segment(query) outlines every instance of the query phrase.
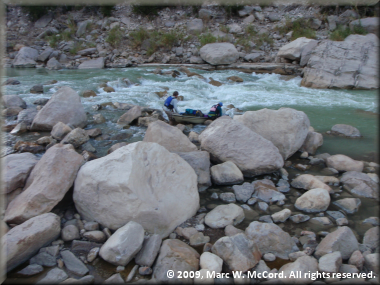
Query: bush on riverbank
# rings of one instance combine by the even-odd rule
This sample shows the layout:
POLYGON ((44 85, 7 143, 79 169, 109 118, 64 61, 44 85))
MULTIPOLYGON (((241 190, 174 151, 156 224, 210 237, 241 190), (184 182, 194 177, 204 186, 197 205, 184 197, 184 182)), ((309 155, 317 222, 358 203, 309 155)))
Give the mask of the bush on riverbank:
POLYGON ((310 19, 300 18, 293 21, 287 17, 286 22, 283 26, 277 26, 277 31, 281 34, 286 34, 291 31, 293 31, 292 38, 290 39, 294 40, 298 38, 303 37, 314 39, 316 38, 316 32, 312 29, 310 27, 310 19))
POLYGON ((110 46, 117 47, 121 41, 123 37, 123 35, 122 31, 121 31, 119 26, 117 26, 113 28, 109 31, 108 37, 106 38, 106 42, 107 42, 112 45, 110 46))
POLYGON ((329 37, 331 39, 329 40, 338 41, 344 41, 345 38, 352 34, 357 34, 364 35, 368 34, 368 33, 363 26, 359 25, 357 26, 353 26, 353 30, 352 31, 349 27, 342 25, 338 25, 337 29, 332 32, 329 37))

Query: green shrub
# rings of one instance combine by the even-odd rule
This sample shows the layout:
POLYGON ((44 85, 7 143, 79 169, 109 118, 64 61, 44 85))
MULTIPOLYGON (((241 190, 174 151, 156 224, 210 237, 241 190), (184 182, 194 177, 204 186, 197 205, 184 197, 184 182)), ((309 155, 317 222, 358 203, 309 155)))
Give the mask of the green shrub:
POLYGON ((222 5, 222 6, 225 10, 228 16, 229 17, 234 16, 238 16, 238 11, 243 9, 244 7, 243 5, 239 5, 235 4, 236 5, 222 5))
POLYGON ((108 42, 111 46, 115 47, 119 46, 118 45, 121 41, 123 37, 123 32, 121 31, 119 26, 117 26, 113 28, 109 31, 108 37, 106 38, 106 42, 108 42))
POLYGON ((225 25, 220 25, 219 28, 219 30, 225 33, 229 33, 229 27, 225 25))
POLYGON ((256 38, 256 41, 255 41, 258 45, 259 46, 263 45, 265 42, 271 46, 273 46, 273 39, 269 37, 269 34, 267 33, 261 33, 263 34, 258 34, 256 38))
POLYGON ((199 5, 196 5, 192 6, 192 11, 193 15, 199 16, 198 15, 199 11, 201 8, 201 6, 199 5))
POLYGON ((245 28, 245 33, 249 35, 250 36, 256 36, 257 34, 257 32, 254 26, 250 24, 245 28))
POLYGON ((113 9, 114 11, 114 5, 102 5, 101 7, 100 5, 100 10, 101 14, 105 17, 110 17, 112 14, 113 9))
POLYGON ((368 33, 361 25, 355 26, 354 25, 353 30, 346 26, 338 25, 336 29, 332 32, 330 34, 329 39, 335 41, 342 41, 347 37, 352 34, 359 34, 364 35, 368 33))
POLYGON ((312 38, 312 39, 316 38, 316 32, 312 29, 310 27, 310 19, 300 18, 293 21, 290 20, 292 19, 287 18, 285 24, 281 26, 277 26, 277 31, 281 34, 283 35, 289 33, 287 32, 293 31, 292 37, 292 41, 300 37, 312 38))
POLYGON ((82 47, 80 43, 76 42, 75 41, 73 48, 70 49, 69 52, 72 56, 73 55, 77 54, 78 51, 82 49, 82 47))
POLYGON ((131 43, 133 48, 135 48, 139 46, 141 46, 142 42, 146 39, 149 38, 149 34, 147 30, 146 30, 141 27, 138 30, 134 31, 129 34, 132 39, 132 41, 131 43))
POLYGON ((204 33, 198 36, 198 39, 202 47, 203 46, 207 44, 212 43, 218 42, 217 41, 218 39, 209 32, 205 33, 204 33))
POLYGON ((62 40, 62 36, 60 35, 53 35, 49 36, 45 37, 45 38, 49 44, 50 46, 50 47, 54 48, 57 47, 58 43, 62 40))

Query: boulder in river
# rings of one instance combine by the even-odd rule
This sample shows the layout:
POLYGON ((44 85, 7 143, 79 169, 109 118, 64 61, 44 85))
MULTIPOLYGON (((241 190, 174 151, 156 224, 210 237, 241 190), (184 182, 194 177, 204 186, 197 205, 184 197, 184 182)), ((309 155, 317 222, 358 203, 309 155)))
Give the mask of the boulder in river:
POLYGON ((29 68, 37 66, 36 65, 36 60, 38 56, 39 55, 37 50, 33 48, 27 47, 22 47, 18 52, 12 64, 13 67, 29 68))
POLYGON ((26 103, 22 98, 17 95, 3 95, 2 98, 2 102, 4 107, 6 108, 15 107, 19 107, 24 109, 27 107, 26 103))
POLYGON ((291 186, 295 187, 296 188, 301 188, 307 190, 318 188, 321 188, 327 190, 328 192, 332 192, 333 190, 326 184, 314 176, 310 174, 302 174, 297 177, 291 182, 291 186))
POLYGON ((331 129, 332 132, 334 133, 341 134, 348 137, 352 137, 354 138, 361 137, 360 131, 356 128, 352 126, 344 124, 335 124, 331 129))
POLYGON ((266 173, 270 173, 279 170, 284 164, 283 158, 274 144, 260 135, 252 131, 243 124, 227 117, 225 118, 221 117, 214 121, 203 131, 199 137, 201 144, 201 149, 209 152, 211 160, 216 163, 221 163, 227 161, 232 161, 242 172, 244 176, 249 177, 266 173))
POLYGON ((60 234, 61 227, 60 226, 60 218, 56 215, 52 213, 46 213, 32 218, 18 226, 15 227, 10 230, 3 236, 1 241, 4 252, 4 258, 6 256, 7 272, 31 258, 37 253, 39 249, 49 244, 57 238, 60 234))
POLYGON ((73 198, 77 209, 81 216, 87 221, 95 221, 105 227, 115 230, 121 227, 131 220, 141 224, 147 232, 160 234, 161 238, 167 236, 180 224, 195 214, 199 207, 199 196, 197 188, 197 176, 191 166, 184 160, 176 154, 171 153, 157 143, 137 142, 117 149, 107 156, 88 162, 82 166, 75 181, 73 198))
POLYGON ((307 37, 300 37, 293 41, 288 44, 285 45, 280 48, 277 54, 278 57, 284 58, 292 60, 296 60, 299 61, 304 47, 311 42, 317 42, 316 40, 305 38, 307 37))
POLYGON ((240 223, 244 220, 245 216, 243 209, 237 205, 232 203, 227 205, 220 205, 214 208, 213 210, 206 214, 205 219, 205 224, 210 227, 215 229, 218 228, 224 228, 229 225, 236 225, 240 223))
POLYGON ((164 147, 171 152, 189 152, 199 150, 193 143, 192 144, 186 135, 181 131, 177 128, 170 125, 162 121, 158 120, 149 124, 148 128, 146 131, 143 141, 146 142, 154 142, 159 144, 164 147))
POLYGON ((135 106, 129 110, 125 113, 118 119, 117 123, 121 125, 129 125, 135 120, 142 116, 142 108, 139 106, 135 106))
POLYGON ((17 196, 9 205, 5 214, 4 220, 9 223, 19 224, 33 217, 50 211, 64 196, 73 184, 75 178, 80 167, 84 161, 82 156, 76 153, 72 145, 67 145, 57 144, 48 149, 42 157, 37 163, 30 174, 22 193, 17 196))
POLYGON ((340 182, 343 183, 343 187, 352 194, 359 197, 371 198, 374 199, 379 200, 379 184, 372 180, 370 176, 364 173, 355 171, 348 171, 341 176, 340 182))
POLYGON ((307 65, 304 69, 304 76, 301 85, 306 87, 319 88, 370 89, 379 88, 378 76, 379 77, 378 71, 379 59, 378 61, 379 39, 375 34, 360 35, 354 34, 349 36, 343 41, 322 40, 314 50, 309 60, 307 65))
POLYGON ((87 123, 87 117, 79 96, 76 91, 69 87, 65 86, 60 88, 57 92, 53 94, 51 98, 48 102, 37 114, 34 119, 32 123, 31 130, 40 131, 51 131, 54 125, 59 122, 69 124, 74 127, 78 127, 83 128, 87 123))
POLYGON ((78 69, 100 69, 104 68, 104 64, 105 62, 104 57, 99 57, 99 58, 88 60, 85 61, 81 63, 78 67, 78 69))
POLYGON ((211 43, 203 46, 200 50, 200 56, 203 60, 212 65, 216 65, 231 64, 236 62, 239 58, 239 53, 233 44, 229 43, 211 43))
POLYGON ((313 131, 314 132, 308 132, 307 136, 303 144, 300 149, 303 153, 305 150, 308 154, 313 155, 315 154, 318 147, 322 146, 323 142, 323 138, 322 134, 318 133, 313 131))
POLYGON ((283 231, 279 226, 273 223, 263 223, 256 221, 249 224, 245 231, 246 235, 258 246, 259 251, 263 254, 267 253, 271 253, 280 258, 288 260, 288 254, 294 252, 299 251, 294 240, 290 236, 287 232, 283 231))
POLYGON ((265 108, 257 111, 248 111, 239 116, 234 116, 234 119, 242 123, 254 132, 260 135, 264 138, 272 142, 278 149, 283 158, 286 159, 295 153, 303 144, 309 132, 310 122, 307 116, 304 112, 289 108, 281 108, 278 110, 272 110, 265 108))
POLYGON ((332 155, 326 159, 327 168, 328 167, 333 168, 339 171, 355 171, 360 172, 362 171, 364 167, 364 163, 361 161, 354 160, 349 157, 345 155, 339 154, 335 155, 332 155))

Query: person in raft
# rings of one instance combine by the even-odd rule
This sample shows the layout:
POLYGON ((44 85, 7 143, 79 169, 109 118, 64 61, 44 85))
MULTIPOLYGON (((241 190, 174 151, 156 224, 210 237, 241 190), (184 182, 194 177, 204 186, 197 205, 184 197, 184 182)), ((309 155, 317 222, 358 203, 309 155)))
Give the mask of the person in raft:
POLYGON ((167 111, 179 113, 177 106, 178 101, 178 97, 179 93, 176 91, 174 91, 172 96, 167 97, 164 103, 164 110, 167 111))
POLYGON ((208 114, 208 117, 213 120, 214 120, 219 117, 222 116, 222 108, 220 108, 224 105, 222 104, 224 103, 220 102, 217 104, 212 106, 208 114))

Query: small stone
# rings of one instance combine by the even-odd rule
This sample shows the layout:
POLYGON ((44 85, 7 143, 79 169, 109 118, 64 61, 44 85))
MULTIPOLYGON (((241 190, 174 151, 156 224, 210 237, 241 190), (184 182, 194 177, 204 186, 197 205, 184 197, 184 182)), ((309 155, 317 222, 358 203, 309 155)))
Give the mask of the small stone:
POLYGON ((231 192, 226 192, 228 193, 221 193, 219 196, 219 197, 223 202, 230 203, 235 203, 236 201, 235 194, 231 192))
POLYGON ((125 270, 125 267, 123 266, 117 266, 116 271, 117 272, 119 273, 120 272, 125 270))
POLYGON ((71 241, 76 239, 80 239, 79 231, 77 227, 74 225, 69 225, 65 227, 64 227, 61 232, 61 236, 64 242, 65 241, 71 241))
POLYGON ((152 273, 152 268, 148 267, 140 267, 139 270, 139 274, 144 276, 149 275, 153 274, 152 273))
POLYGON ((45 252, 42 252, 30 259, 30 264, 37 264, 42 266, 51 267, 56 266, 56 258, 45 252))
POLYGON ((29 265, 20 271, 17 272, 18 275, 25 276, 32 276, 37 274, 43 271, 43 267, 40 265, 36 264, 33 264, 29 265))
POLYGON ((89 262, 93 262, 98 255, 100 248, 98 247, 94 248, 92 248, 89 252, 87 256, 87 261, 89 262))
POLYGON ((269 223, 273 223, 273 222, 270 215, 264 215, 266 216, 261 216, 259 219, 260 222, 269 223))
POLYGON ((274 254, 270 253, 265 253, 263 257, 264 260, 270 262, 275 260, 276 258, 276 256, 274 254))
POLYGON ((308 156, 308 152, 307 151, 303 152, 300 156, 300 158, 307 158, 308 156))
POLYGON ((215 200, 219 199, 218 194, 214 192, 211 196, 210 198, 215 200))
POLYGON ((176 233, 171 233, 169 236, 170 239, 176 239, 176 233))
POLYGON ((340 226, 348 225, 348 220, 345 218, 338 218, 336 221, 337 225, 340 226))
POLYGON ((99 229, 99 224, 96 222, 86 222, 84 225, 84 229, 87 231, 95 231, 99 229))

